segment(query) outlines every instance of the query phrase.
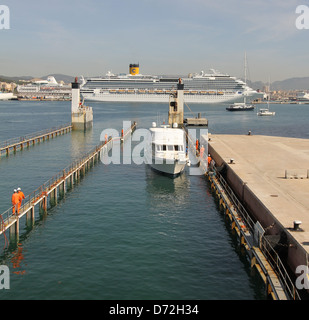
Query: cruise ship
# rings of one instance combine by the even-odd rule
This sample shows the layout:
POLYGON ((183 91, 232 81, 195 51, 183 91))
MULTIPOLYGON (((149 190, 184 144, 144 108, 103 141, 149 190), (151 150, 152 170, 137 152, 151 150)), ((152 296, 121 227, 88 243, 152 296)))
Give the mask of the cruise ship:
POLYGON ((46 80, 37 80, 25 85, 17 85, 18 98, 40 98, 51 99, 56 98, 71 99, 71 89, 72 91, 71 85, 64 85, 56 81, 55 77, 49 75, 46 80))
MULTIPOLYGON (((114 74, 109 71, 105 77, 92 77, 85 80, 83 76, 82 77, 81 95, 85 101, 112 101, 135 102, 168 102, 170 94, 176 91, 176 89, 179 77, 173 77, 145 75, 139 73, 139 64, 130 64, 128 74, 114 74)), ((235 77, 230 76, 211 69, 209 73, 200 72, 199 74, 190 74, 186 77, 181 77, 184 84, 184 99, 186 103, 213 103, 236 102, 242 101, 244 96, 246 96, 253 100, 262 96, 260 93, 247 86, 245 82, 235 77)))

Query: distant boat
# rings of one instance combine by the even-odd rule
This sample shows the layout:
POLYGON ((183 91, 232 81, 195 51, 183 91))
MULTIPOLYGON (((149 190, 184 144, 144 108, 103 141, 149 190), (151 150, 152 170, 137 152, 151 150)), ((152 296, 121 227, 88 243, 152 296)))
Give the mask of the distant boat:
MULTIPOLYGON (((246 104, 246 96, 244 96, 244 102, 235 102, 235 103, 230 105, 230 106, 226 108, 226 110, 231 111, 250 111, 254 110, 255 106, 251 104, 246 104)), ((244 82, 246 86, 247 70, 247 63, 246 52, 245 54, 245 80, 244 82)))
POLYGON ((245 98, 243 103, 235 103, 226 108, 226 110, 231 111, 250 111, 254 110, 255 106, 251 104, 246 104, 245 98))
POLYGON ((1 92, 0 90, 0 100, 9 100, 13 99, 13 93, 11 92, 1 92))
POLYGON ((275 114, 275 112, 270 111, 269 108, 270 92, 270 79, 269 81, 269 92, 267 102, 268 108, 263 108, 259 109, 259 110, 257 114, 259 116, 274 116, 275 114))
POLYGON ((271 116, 275 115, 275 112, 269 111, 269 108, 262 108, 262 110, 261 108, 257 114, 259 116, 271 116))
POLYGON ((155 121, 150 129, 151 135, 151 143, 149 143, 148 149, 146 153, 147 162, 154 170, 172 177, 176 177, 183 172, 188 161, 186 153, 186 145, 185 132, 181 129, 176 126, 171 127, 168 125, 164 125, 161 127, 156 127, 155 121))

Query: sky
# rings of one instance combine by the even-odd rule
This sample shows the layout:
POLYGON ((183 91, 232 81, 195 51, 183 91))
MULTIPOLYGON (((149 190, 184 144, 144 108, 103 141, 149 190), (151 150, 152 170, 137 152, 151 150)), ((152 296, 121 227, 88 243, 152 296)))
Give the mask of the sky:
POLYGON ((309 29, 300 29, 296 27, 296 19, 301 15, 295 11, 299 5, 308 6, 308 16, 302 15, 309 20, 309 0, 161 0, 50 0, 0 0, 0 5, 6 5, 10 11, 10 29, 0 29, 0 75, 41 77, 45 75, 59 73, 74 76, 90 76, 105 75, 109 70, 115 73, 128 73, 130 63, 140 63, 140 73, 147 74, 185 75, 202 71, 206 72, 211 68, 238 77, 244 77, 244 57, 246 52, 248 66, 247 76, 250 81, 270 81, 282 80, 293 77, 309 77, 309 29))

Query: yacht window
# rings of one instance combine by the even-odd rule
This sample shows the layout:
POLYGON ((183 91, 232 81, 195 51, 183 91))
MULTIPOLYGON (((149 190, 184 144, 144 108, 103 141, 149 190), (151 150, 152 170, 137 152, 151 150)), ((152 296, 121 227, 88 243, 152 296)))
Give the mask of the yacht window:
POLYGON ((163 151, 166 151, 166 145, 163 145, 163 151))
POLYGON ((173 151, 174 150, 172 145, 168 145, 168 151, 173 151))
POLYGON ((175 151, 179 151, 179 146, 177 145, 174 146, 175 150, 175 151))
POLYGON ((157 151, 161 151, 161 145, 157 145, 156 148, 157 151))

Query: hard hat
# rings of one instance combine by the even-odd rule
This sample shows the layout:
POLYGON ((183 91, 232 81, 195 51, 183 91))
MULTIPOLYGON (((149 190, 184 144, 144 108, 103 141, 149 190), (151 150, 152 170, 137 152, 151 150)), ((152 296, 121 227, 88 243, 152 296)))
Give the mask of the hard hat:
POLYGON ((14 188, 14 192, 17 192, 16 188, 15 190, 14 188))
POLYGON ((18 186, 17 191, 20 191, 22 189, 19 187, 18 186))

